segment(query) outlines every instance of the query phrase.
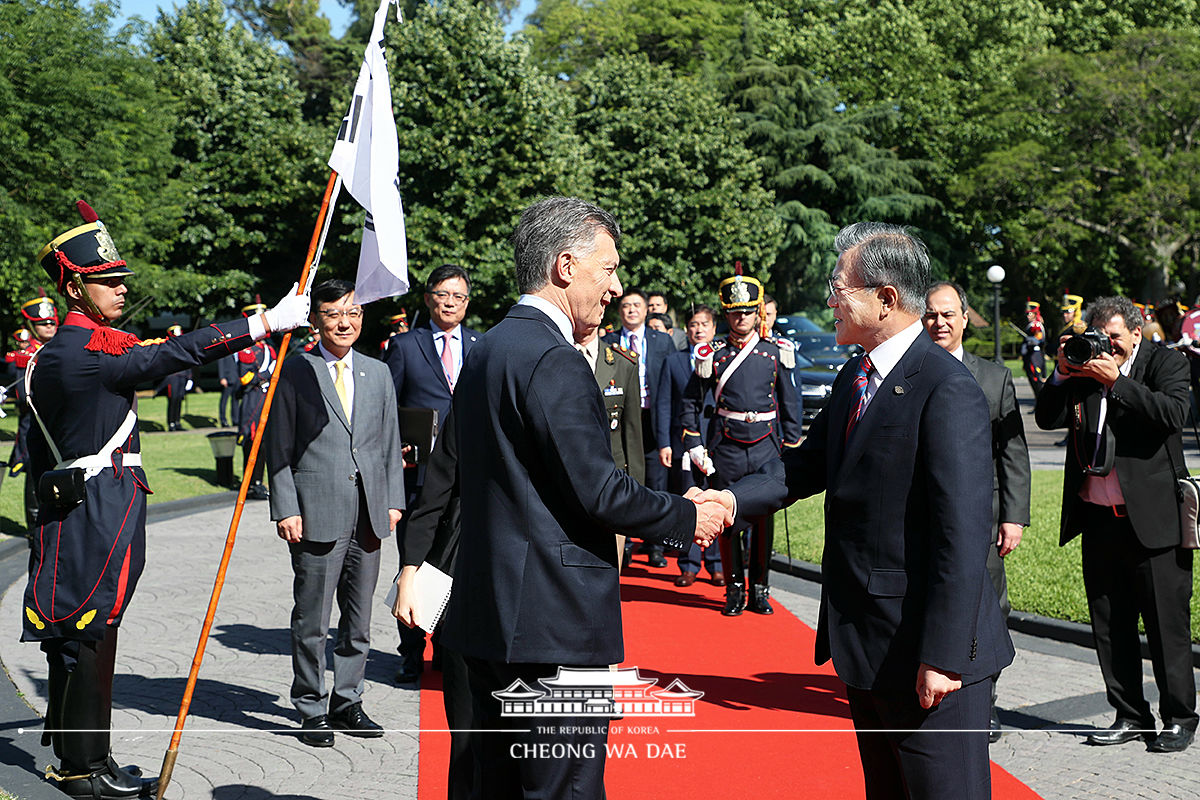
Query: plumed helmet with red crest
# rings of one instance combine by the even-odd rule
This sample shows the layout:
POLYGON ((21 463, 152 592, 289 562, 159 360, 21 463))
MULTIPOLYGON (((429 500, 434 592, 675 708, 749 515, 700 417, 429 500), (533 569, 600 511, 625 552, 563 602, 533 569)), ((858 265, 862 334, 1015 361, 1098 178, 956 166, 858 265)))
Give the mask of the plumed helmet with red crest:
POLYGON ((64 295, 66 284, 76 275, 85 275, 91 278, 125 276, 135 274, 120 257, 110 235, 94 210, 84 201, 80 200, 75 204, 85 224, 69 230, 55 238, 40 251, 38 259, 43 268, 54 282, 59 293, 64 295))
POLYGON ((52 321, 57 325, 59 321, 58 310, 55 302, 43 294, 25 302, 20 307, 21 316, 29 323, 52 321))

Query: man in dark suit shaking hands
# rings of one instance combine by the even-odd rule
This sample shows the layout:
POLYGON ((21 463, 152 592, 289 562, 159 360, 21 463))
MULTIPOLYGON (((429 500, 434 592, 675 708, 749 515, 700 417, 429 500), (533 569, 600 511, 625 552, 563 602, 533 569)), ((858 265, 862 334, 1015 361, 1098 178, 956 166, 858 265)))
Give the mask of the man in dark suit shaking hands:
POLYGON ((459 452, 472 455, 458 461, 462 505, 460 542, 443 632, 443 645, 465 656, 473 698, 472 729, 483 729, 477 744, 478 766, 488 788, 476 787, 476 797, 602 798, 607 717, 501 717, 501 702, 492 695, 521 681, 536 690, 562 666, 603 669, 624 659, 615 533, 657 538, 675 548, 696 539, 706 546, 724 526, 728 516, 720 503, 703 503, 646 489, 614 465, 609 442, 609 418, 593 373, 573 343, 598 327, 606 307, 622 290, 617 276, 619 228, 610 213, 576 198, 550 197, 524 210, 513 238, 519 298, 504 320, 482 337, 467 358, 456 390, 453 410, 459 452))
MULTIPOLYGON (((988 550, 987 567, 1006 622, 1011 611, 1003 559, 1020 544, 1024 527, 1029 525, 1031 477, 1026 439, 1011 372, 1005 366, 985 360, 965 351, 963 340, 968 304, 964 290, 957 283, 935 282, 926 292, 925 328, 932 340, 964 364, 979 384, 987 400, 992 433, 991 459, 994 467, 993 496, 993 547, 988 550)), ((996 694, 993 681, 990 742, 999 740, 1000 726, 995 710, 996 694)))
POLYGON ((1193 551, 1182 548, 1175 478, 1185 475, 1181 430, 1188 413, 1189 367, 1185 356, 1142 337, 1143 316, 1126 297, 1096 299, 1088 308, 1086 322, 1104 341, 1080 353, 1064 334, 1060 341, 1058 366, 1037 397, 1036 421, 1042 429, 1067 428, 1069 432, 1063 487, 1060 545, 1082 534, 1082 568, 1099 663, 1116 720, 1111 728, 1088 736, 1091 745, 1114 745, 1145 738, 1152 752, 1179 752, 1190 746, 1197 728, 1196 691, 1191 658, 1190 607, 1193 551), (1164 728, 1154 737, 1154 717, 1144 695, 1138 616, 1144 621, 1164 728))
POLYGON ((839 256, 828 290, 839 344, 859 344, 867 353, 849 361, 835 382, 829 404, 813 422, 804 443, 721 493, 741 517, 775 511, 783 497, 802 497, 825 491, 825 532, 822 595, 815 651, 817 664, 832 659, 837 675, 845 682, 863 767, 867 798, 951 798, 971 800, 991 797, 987 730, 992 676, 1010 663, 1014 653, 985 564, 991 543, 991 462, 977 456, 991 446, 986 398, 966 368, 927 338, 921 326, 929 268, 925 246, 903 228, 879 223, 858 223, 842 230, 835 241, 839 256))

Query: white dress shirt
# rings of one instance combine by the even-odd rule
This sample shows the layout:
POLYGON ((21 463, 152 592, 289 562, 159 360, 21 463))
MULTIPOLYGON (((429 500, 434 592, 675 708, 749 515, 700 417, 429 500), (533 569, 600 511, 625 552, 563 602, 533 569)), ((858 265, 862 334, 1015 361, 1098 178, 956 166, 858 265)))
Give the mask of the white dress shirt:
POLYGON ((525 305, 533 307, 546 314, 556 326, 568 344, 574 345, 573 324, 570 318, 557 306, 541 297, 535 295, 523 294, 518 298, 517 305, 525 305))
POLYGON ((644 324, 638 328, 631 330, 626 328, 622 329, 621 338, 621 345, 627 349, 637 352, 638 358, 639 379, 641 395, 641 407, 644 409, 649 407, 649 395, 646 383, 646 362, 647 344, 646 340, 647 328, 644 324), (637 346, 633 347, 630 340, 634 334, 637 338, 637 346))
POLYGON ((324 343, 318 343, 318 349, 324 360, 332 381, 336 383, 337 375, 337 369, 335 365, 339 360, 345 365, 343 369, 343 380, 348 404, 353 410, 354 388, 354 376, 352 359, 353 355, 352 349, 347 352, 344 358, 339 359, 324 347, 324 343))
POLYGON ((864 414, 874 396, 891 371, 895 368, 904 355, 920 335, 924 335, 924 327, 919 319, 912 324, 877 346, 869 354, 872 367, 864 397, 864 414))
POLYGON ((456 381, 461 372, 463 356, 462 351, 462 325, 456 325, 449 333, 435 326, 433 336, 439 359, 443 359, 443 351, 448 339, 451 349, 451 355, 454 366, 454 373, 448 379, 453 385, 456 381))

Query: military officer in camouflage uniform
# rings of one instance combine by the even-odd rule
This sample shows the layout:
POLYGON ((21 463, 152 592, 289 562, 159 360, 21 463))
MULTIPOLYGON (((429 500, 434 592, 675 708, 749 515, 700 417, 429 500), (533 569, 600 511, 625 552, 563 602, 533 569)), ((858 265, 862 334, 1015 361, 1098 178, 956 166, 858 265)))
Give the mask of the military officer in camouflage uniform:
MULTIPOLYGON (((720 295, 730 329, 729 335, 697 350, 695 373, 685 391, 682 405, 683 447, 695 465, 710 475, 711 488, 723 489, 780 455, 782 446, 797 446, 802 431, 794 387, 781 362, 781 348, 764 339, 759 316, 764 294, 760 281, 738 274, 721 282, 720 295), (702 400, 707 390, 712 392, 715 406, 704 409, 702 400), (701 434, 704 417, 708 417, 707 434, 701 434)), ((750 599, 747 607, 743 530, 727 530, 719 537, 726 582, 726 602, 722 614, 736 617, 746 608, 761 615, 774 613, 769 602, 769 568, 773 531, 769 516, 755 519, 748 530, 750 599)))
POLYGON ((44 738, 62 762, 50 775, 65 794, 91 798, 124 798, 148 794, 156 789, 157 779, 142 778, 139 769, 117 767, 110 754, 111 701, 117 630, 144 567, 147 481, 141 462, 135 395, 137 384, 230 354, 275 331, 288 330, 308 317, 308 297, 291 295, 265 314, 206 327, 174 338, 144 341, 110 326, 121 316, 130 270, 118 254, 111 237, 88 205, 78 204, 85 223, 53 239, 38 256, 70 310, 56 336, 28 363, 26 379, 30 411, 35 420, 30 437, 30 461, 41 501, 37 525, 33 531, 28 582, 23 597, 23 641, 38 641, 49 662, 48 707, 44 738))

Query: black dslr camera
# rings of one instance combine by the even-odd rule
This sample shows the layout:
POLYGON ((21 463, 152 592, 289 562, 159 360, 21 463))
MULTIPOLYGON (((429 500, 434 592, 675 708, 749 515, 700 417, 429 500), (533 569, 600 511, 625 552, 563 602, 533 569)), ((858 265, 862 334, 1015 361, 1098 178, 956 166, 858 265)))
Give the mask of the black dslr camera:
POLYGON ((1104 333, 1092 327, 1080 334, 1075 334, 1062 344, 1061 351, 1063 356, 1069 364, 1078 367, 1104 353, 1113 354, 1110 338, 1104 333))

